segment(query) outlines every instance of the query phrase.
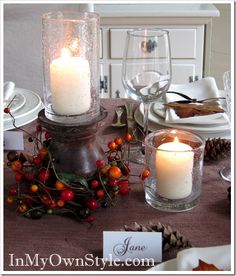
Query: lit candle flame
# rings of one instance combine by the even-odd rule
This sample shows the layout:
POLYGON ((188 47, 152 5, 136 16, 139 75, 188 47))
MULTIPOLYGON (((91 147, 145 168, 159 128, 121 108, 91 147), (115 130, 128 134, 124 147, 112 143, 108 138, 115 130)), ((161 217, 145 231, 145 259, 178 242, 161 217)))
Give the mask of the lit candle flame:
POLYGON ((64 58, 68 58, 72 56, 70 50, 66 48, 62 48, 61 53, 61 57, 64 58))
POLYGON ((179 141, 178 137, 175 137, 174 140, 175 143, 179 143, 179 141))

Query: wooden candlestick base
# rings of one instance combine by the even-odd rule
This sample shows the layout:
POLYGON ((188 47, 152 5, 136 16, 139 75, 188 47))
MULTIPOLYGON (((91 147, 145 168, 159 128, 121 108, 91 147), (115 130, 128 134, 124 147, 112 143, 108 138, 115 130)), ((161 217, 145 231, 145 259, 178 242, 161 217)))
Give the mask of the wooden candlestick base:
POLYGON ((103 159, 104 155, 104 151, 103 150, 96 140, 96 134, 101 121, 107 116, 107 111, 101 107, 101 111, 99 116, 89 122, 74 124, 64 124, 52 121, 46 118, 44 110, 41 110, 38 115, 38 118, 42 126, 51 134, 52 138, 50 146, 50 152, 54 160, 55 167, 57 172, 72 173, 83 176, 88 177, 92 176, 96 170, 96 160, 103 159))

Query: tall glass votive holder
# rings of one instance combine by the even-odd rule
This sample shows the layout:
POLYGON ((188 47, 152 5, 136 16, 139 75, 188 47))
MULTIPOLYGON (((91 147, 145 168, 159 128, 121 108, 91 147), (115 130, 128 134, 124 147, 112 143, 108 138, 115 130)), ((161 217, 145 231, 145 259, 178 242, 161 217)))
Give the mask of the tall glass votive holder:
POLYGON ((45 13, 42 18, 42 36, 43 56, 44 92, 45 116, 50 120, 61 123, 70 124, 87 122, 91 121, 98 116, 100 112, 99 95, 99 24, 100 20, 98 14, 87 12, 59 12, 45 13))
POLYGON ((145 151, 146 165, 150 172, 150 176, 144 180, 145 199, 148 204, 155 208, 163 211, 178 212, 190 210, 196 206, 201 192, 202 172, 204 152, 205 143, 201 137, 193 133, 176 129, 163 129, 149 134, 145 139, 145 151))

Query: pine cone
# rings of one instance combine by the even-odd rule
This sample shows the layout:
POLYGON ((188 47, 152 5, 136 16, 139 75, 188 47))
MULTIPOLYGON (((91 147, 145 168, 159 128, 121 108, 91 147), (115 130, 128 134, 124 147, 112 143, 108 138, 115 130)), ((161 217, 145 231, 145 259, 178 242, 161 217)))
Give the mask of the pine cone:
POLYGON ((205 144, 204 159, 206 161, 215 160, 219 160, 224 158, 230 155, 231 147, 231 141, 226 139, 217 138, 209 139, 211 138, 207 139, 205 144))
POLYGON ((139 224, 135 222, 134 226, 132 227, 125 225, 124 228, 125 231, 149 232, 162 232, 162 239, 163 243, 162 244, 163 248, 163 252, 167 251, 173 248, 176 249, 184 248, 188 248, 191 247, 190 241, 185 238, 181 233, 177 231, 173 231, 171 227, 169 226, 165 226, 159 222, 156 224, 150 222, 148 226, 144 226, 139 224))

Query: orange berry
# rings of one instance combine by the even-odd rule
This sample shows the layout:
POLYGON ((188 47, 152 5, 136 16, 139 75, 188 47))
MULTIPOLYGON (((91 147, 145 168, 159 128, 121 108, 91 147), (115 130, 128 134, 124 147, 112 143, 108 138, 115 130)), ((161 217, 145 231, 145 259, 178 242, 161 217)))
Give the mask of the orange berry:
POLYGON ((38 185, 34 184, 30 186, 32 187, 30 188, 32 192, 37 192, 39 188, 38 189, 38 185))
POLYGON ((129 143, 132 139, 132 135, 128 133, 125 135, 125 141, 129 143))
POLYGON ((149 177, 150 175, 150 171, 147 169, 146 169, 142 172, 141 177, 142 181, 143 180, 149 177))
POLYGON ((111 167, 110 165, 105 165, 102 169, 102 171, 101 169, 102 174, 107 175, 109 170, 111 167))
POLYGON ((58 179, 55 183, 55 188, 58 190, 64 190, 65 188, 65 184, 59 180, 58 179))
POLYGON ((116 137, 118 138, 114 138, 116 139, 114 140, 117 145, 122 145, 123 141, 121 137, 116 137))
POLYGON ((58 200, 57 201, 57 206, 62 207, 65 205, 65 201, 61 199, 60 199, 58 200))
POLYGON ((122 173, 119 167, 115 166, 114 166, 110 168, 109 172, 109 176, 115 179, 119 179, 121 177, 122 173))
POLYGON ((96 193, 96 194, 99 198, 103 198, 105 194, 103 189, 99 189, 96 193))
POLYGON ((18 206, 18 210, 21 214, 22 213, 26 212, 28 208, 26 204, 22 203, 24 204, 22 204, 18 206))
POLYGON ((48 150, 44 147, 42 147, 39 151, 39 155, 42 159, 43 158, 48 154, 48 150))
POLYGON ((21 172, 23 166, 21 162, 18 160, 16 160, 12 162, 11 167, 13 171, 17 172, 21 172))
POLYGON ((108 144, 108 147, 109 149, 114 151, 115 149, 116 151, 117 145, 114 141, 110 141, 108 144))
POLYGON ((14 203, 14 198, 12 196, 9 196, 6 198, 6 202, 10 205, 14 203))

